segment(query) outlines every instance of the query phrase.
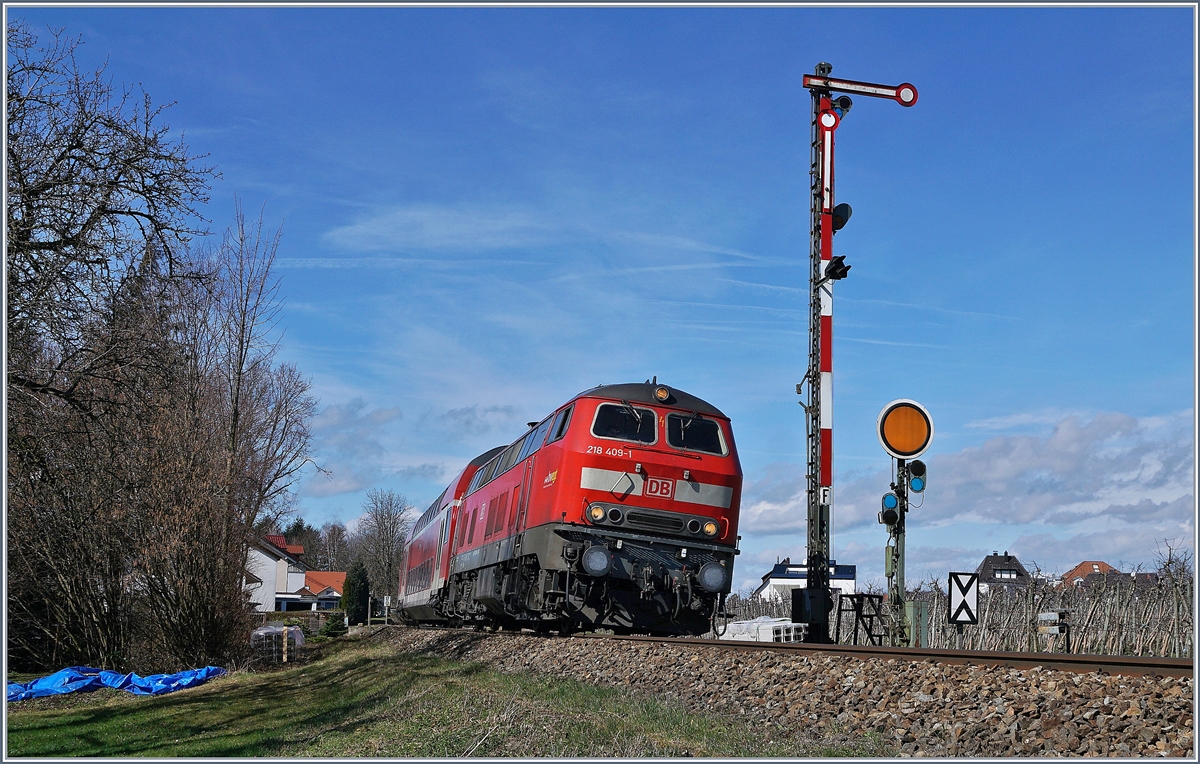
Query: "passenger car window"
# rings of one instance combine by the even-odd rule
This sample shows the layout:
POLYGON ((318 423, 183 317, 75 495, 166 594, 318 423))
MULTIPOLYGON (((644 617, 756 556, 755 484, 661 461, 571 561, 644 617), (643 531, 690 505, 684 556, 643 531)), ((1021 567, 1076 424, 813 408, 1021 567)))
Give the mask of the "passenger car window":
POLYGON ((468 493, 472 493, 480 488, 484 485, 491 479, 493 470, 498 463, 498 459, 493 459, 482 467, 473 479, 470 487, 468 493))
POLYGON ((592 427, 592 434, 597 437, 645 443, 653 443, 657 441, 657 417, 653 411, 622 404, 606 404, 599 405, 592 427))
POLYGON ((509 447, 501 456, 498 461, 498 467, 495 474, 499 475, 502 474, 512 467, 516 460, 519 453, 523 446, 525 439, 522 439, 509 447))
POLYGON ((695 415, 668 414, 666 422, 669 445, 680 449, 698 451, 720 455, 725 455, 727 452, 718 422, 695 415))

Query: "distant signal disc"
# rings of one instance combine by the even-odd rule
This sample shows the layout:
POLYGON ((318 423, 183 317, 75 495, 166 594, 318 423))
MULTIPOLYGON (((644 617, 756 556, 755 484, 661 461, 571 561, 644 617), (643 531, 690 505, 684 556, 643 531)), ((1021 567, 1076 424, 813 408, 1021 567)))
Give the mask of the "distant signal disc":
POLYGON ((924 452, 932 441, 934 430, 933 422, 927 410, 919 403, 906 399, 899 399, 887 404, 880 413, 877 423, 877 433, 882 446, 887 453, 898 459, 912 459, 924 452))

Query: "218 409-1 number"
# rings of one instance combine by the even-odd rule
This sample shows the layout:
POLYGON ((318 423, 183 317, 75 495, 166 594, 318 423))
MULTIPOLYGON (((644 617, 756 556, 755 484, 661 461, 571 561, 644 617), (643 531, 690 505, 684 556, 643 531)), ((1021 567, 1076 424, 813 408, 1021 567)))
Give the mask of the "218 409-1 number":
POLYGON ((632 457, 634 452, 630 449, 626 449, 617 447, 591 446, 587 446, 587 453, 592 454, 600 454, 610 456, 624 457, 627 456, 632 457))

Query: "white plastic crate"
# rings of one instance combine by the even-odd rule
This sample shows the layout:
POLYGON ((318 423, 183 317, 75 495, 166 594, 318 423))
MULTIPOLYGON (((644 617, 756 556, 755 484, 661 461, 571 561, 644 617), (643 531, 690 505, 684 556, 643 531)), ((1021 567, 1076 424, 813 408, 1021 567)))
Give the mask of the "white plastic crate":
POLYGON ((774 618, 763 616, 752 620, 731 622, 728 627, 722 639, 729 640, 769 642, 801 642, 806 634, 807 624, 793 623, 787 618, 774 618))

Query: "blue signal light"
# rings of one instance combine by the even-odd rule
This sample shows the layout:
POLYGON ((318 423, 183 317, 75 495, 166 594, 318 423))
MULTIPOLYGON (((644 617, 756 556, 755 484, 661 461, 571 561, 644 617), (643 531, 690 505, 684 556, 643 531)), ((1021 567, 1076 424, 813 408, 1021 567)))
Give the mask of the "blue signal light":
POLYGON ((923 492, 925 485, 925 479, 921 477, 912 477, 909 484, 912 491, 917 492, 923 492))
POLYGON ((887 509, 894 509, 898 507, 898 497, 892 493, 888 493, 883 496, 883 506, 887 509))

